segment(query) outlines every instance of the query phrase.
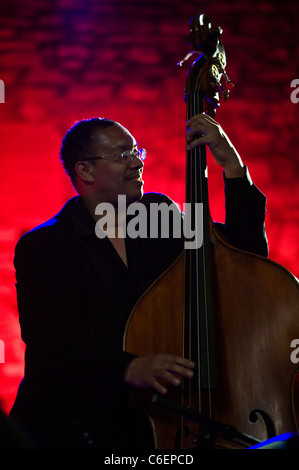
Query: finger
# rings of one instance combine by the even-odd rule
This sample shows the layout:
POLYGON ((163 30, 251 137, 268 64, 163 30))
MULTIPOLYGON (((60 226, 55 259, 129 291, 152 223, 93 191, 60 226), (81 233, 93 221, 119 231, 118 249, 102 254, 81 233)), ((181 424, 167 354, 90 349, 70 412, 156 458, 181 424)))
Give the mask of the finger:
POLYGON ((203 112, 204 113, 197 114, 188 119, 186 123, 188 127, 189 126, 190 126, 197 123, 217 124, 217 123, 212 117, 207 114, 203 112))
POLYGON ((157 391, 162 394, 164 394, 168 391, 166 387, 160 383, 158 379, 165 381, 171 385, 175 386, 179 386, 181 384, 181 380, 175 375, 165 370, 162 370, 157 373, 156 378, 152 378, 152 380, 148 382, 148 385, 155 389, 157 391))
POLYGON ((205 135, 202 136, 196 139, 191 142, 190 141, 186 147, 186 149, 190 151, 191 150, 202 145, 207 145, 208 143, 208 142, 205 135))
POLYGON ((203 113, 198 115, 194 116, 187 121, 187 127, 186 131, 187 137, 190 141, 197 134, 207 134, 210 130, 214 130, 218 128, 219 126, 220 125, 209 116, 203 113))
POLYGON ((167 371, 170 372, 171 372, 186 378, 192 378, 194 374, 192 370, 191 369, 178 364, 174 364, 172 363, 167 367, 167 371))
POLYGON ((191 360, 190 359, 175 355, 166 354, 162 354, 160 355, 161 359, 162 359, 169 362, 170 363, 174 363, 179 364, 183 366, 191 369, 195 367, 195 362, 191 360))
POLYGON ((203 138, 207 135, 208 131, 208 130, 201 127, 200 129, 198 128, 194 130, 188 130, 186 134, 186 138, 187 144, 190 144, 196 140, 199 140, 203 138))
POLYGON ((206 137, 211 131, 211 125, 210 127, 204 123, 196 123, 196 125, 194 125, 186 130, 186 139, 188 144, 192 143, 196 141, 198 146, 205 136, 206 137))
POLYGON ((161 394, 166 394, 168 390, 167 389, 167 388, 160 383, 159 382, 159 381, 155 379, 151 379, 153 380, 147 384, 156 391, 161 394))
MULTIPOLYGON (((176 375, 166 370, 161 370, 156 374, 156 378, 153 377, 148 383, 149 386, 153 388, 160 393, 164 394, 167 393, 167 388, 159 382, 159 379, 168 383, 173 386, 179 386, 181 383, 181 379, 176 375)), ((189 378, 190 379, 193 374, 192 370, 188 370, 188 372, 184 372, 179 375, 185 376, 185 378, 189 378)))
POLYGON ((161 363, 159 368, 156 373, 161 377, 167 379, 173 383, 176 384, 178 378, 174 374, 189 378, 193 376, 192 368, 194 368, 195 364, 194 362, 187 359, 175 356, 169 356, 169 358, 165 358, 163 363, 161 363))
POLYGON ((167 370, 160 370, 156 377, 160 379, 162 379, 166 381, 172 385, 176 386, 180 385, 181 381, 179 377, 175 374, 167 370))

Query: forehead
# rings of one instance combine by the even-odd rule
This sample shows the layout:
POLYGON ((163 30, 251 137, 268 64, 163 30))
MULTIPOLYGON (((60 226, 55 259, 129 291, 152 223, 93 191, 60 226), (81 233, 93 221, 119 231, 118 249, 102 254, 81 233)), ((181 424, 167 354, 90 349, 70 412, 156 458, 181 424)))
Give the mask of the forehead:
POLYGON ((122 150, 122 151, 130 149, 136 144, 136 140, 130 133, 127 129, 119 125, 113 125, 97 132, 98 140, 98 144, 101 149, 106 150, 122 150))

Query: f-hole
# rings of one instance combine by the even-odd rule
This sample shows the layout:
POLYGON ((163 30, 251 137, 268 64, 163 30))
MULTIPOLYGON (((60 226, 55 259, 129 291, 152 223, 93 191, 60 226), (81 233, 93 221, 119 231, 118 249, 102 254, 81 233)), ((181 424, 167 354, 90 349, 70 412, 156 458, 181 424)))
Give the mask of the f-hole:
POLYGON ((276 436, 275 428, 271 419, 267 413, 261 410, 256 409, 252 411, 249 416, 249 419, 251 423, 256 423, 258 420, 258 416, 259 414, 262 419, 266 427, 267 433, 267 438, 269 439, 276 436))

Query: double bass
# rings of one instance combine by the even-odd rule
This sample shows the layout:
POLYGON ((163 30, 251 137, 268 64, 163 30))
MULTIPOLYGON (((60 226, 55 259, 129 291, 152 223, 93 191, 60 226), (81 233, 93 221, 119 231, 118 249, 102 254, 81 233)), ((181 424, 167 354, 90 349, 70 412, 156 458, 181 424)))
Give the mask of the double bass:
MULTIPOLYGON (((155 353, 167 353, 191 358, 196 364, 196 373, 192 379, 184 379, 180 388, 170 386, 166 401, 149 390, 133 390, 132 405, 143 410, 151 427, 155 447, 162 449, 191 448, 243 448, 281 434, 298 431, 298 416, 296 412, 296 402, 298 365, 291 361, 291 342, 299 336, 299 288, 297 279, 287 270, 275 262, 256 254, 243 251, 232 246, 220 235, 210 216, 208 197, 206 148, 202 146, 186 153, 186 201, 193 207, 199 203, 203 208, 203 222, 202 245, 195 249, 185 249, 169 268, 154 282, 138 301, 131 313, 126 326, 123 341, 124 350, 139 356, 155 353)), ((189 40, 194 50, 190 55, 197 56, 188 73, 185 89, 187 119, 203 111, 213 117, 219 104, 219 94, 226 100, 233 85, 225 73, 226 57, 221 38, 222 28, 214 26, 204 14, 191 19, 189 40)))

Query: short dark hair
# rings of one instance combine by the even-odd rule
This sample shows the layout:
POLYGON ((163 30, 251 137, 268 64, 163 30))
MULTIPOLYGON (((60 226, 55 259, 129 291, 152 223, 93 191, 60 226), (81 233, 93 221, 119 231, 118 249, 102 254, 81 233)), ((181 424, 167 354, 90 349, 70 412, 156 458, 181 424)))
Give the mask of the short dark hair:
POLYGON ((75 166, 76 162, 88 157, 92 156, 93 152, 95 151, 94 146, 98 141, 97 131, 102 130, 114 125, 118 125, 118 123, 112 120, 104 118, 99 118, 97 117, 76 122, 68 131, 62 140, 62 144, 60 150, 60 159, 66 172, 70 177, 73 182, 76 175, 75 166))

